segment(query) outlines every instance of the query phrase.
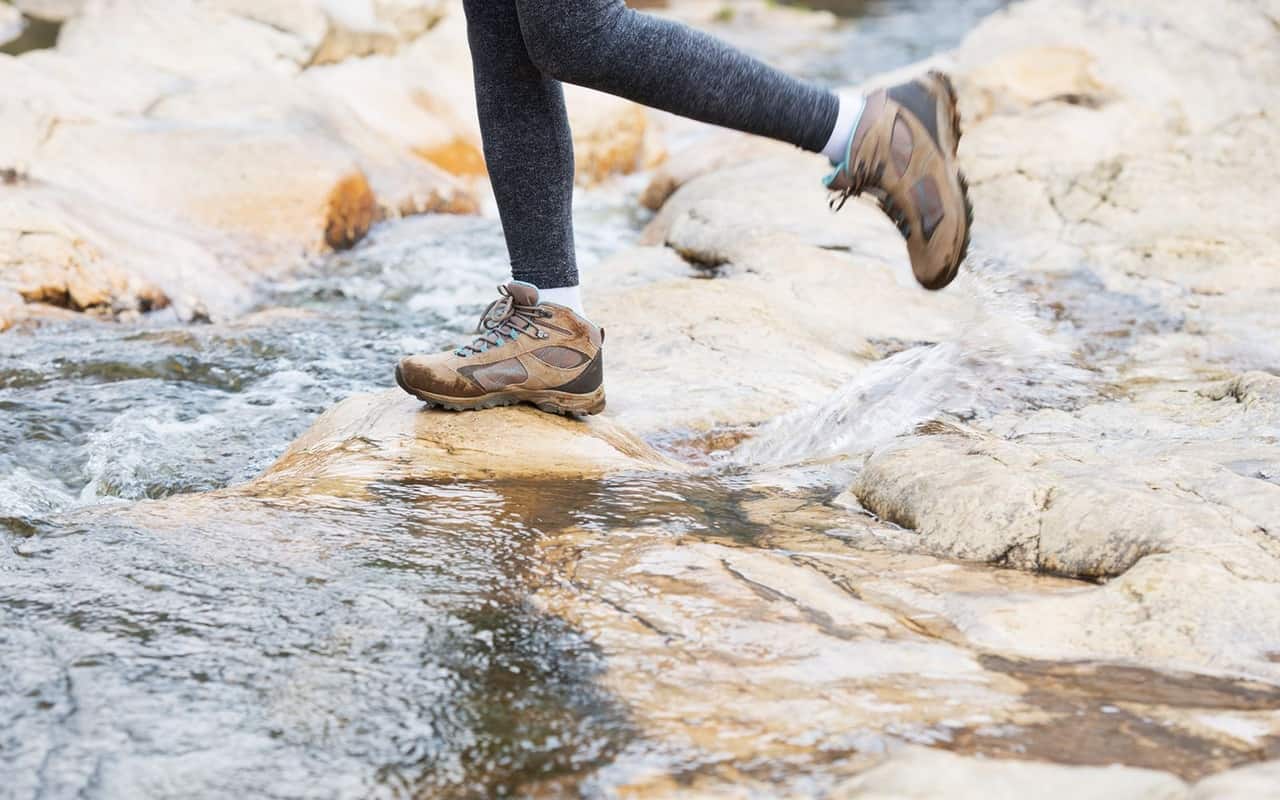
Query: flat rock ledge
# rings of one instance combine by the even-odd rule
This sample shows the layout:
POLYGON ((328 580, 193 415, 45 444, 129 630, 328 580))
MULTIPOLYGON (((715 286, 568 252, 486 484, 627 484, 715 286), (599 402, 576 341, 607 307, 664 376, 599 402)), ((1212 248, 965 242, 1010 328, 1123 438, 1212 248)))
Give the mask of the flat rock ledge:
POLYGON ((551 415, 523 406, 460 413, 423 409, 423 403, 396 389, 350 397, 325 414, 246 490, 256 495, 359 494, 374 483, 447 478, 584 478, 625 471, 683 471, 685 467, 659 454, 651 446, 608 419, 577 420, 551 415))

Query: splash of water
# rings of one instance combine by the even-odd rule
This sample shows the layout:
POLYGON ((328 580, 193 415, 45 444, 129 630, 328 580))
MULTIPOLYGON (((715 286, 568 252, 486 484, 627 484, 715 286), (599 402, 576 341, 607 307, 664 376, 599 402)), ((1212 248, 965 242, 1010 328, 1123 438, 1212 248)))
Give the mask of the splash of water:
POLYGON ((995 259, 974 259, 972 269, 951 288, 965 299, 965 314, 958 320, 953 334, 944 342, 909 349, 868 367, 822 402, 795 411, 771 421, 729 456, 732 466, 760 468, 791 466, 810 462, 857 458, 942 413, 965 419, 987 417, 1008 409, 1068 404, 1086 392, 1087 373, 1069 364, 1073 343, 1053 334, 1037 315, 1033 298, 1016 288, 1016 273, 995 259))

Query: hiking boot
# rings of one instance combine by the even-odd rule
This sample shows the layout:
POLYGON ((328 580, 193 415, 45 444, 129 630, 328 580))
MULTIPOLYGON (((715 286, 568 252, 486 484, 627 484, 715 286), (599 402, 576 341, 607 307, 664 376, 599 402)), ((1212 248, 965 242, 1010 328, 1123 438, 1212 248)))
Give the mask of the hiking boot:
POLYGON ((949 77, 939 72, 931 72, 912 81, 869 94, 860 122, 849 142, 845 160, 823 182, 838 195, 832 199, 832 206, 838 211, 849 197, 866 192, 877 198, 883 210, 893 219, 906 241, 915 278, 928 290, 942 289, 955 278, 968 250, 972 213, 965 180, 955 160, 961 133, 955 95, 949 77))
POLYGON ((481 335, 470 344, 450 352, 402 359, 396 368, 396 382, 407 392, 430 405, 457 411, 481 409, 527 402, 546 412, 577 415, 596 415, 605 409, 602 357, 603 331, 564 306, 539 302, 537 289, 530 284, 514 281, 498 288, 501 295, 484 313, 476 330, 481 335))

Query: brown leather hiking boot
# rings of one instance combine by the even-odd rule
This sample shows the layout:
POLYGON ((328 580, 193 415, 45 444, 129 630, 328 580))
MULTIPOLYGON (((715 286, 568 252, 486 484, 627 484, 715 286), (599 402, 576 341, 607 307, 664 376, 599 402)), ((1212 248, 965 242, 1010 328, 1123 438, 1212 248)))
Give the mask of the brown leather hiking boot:
POLYGON ((405 358, 396 366, 396 380, 402 389, 431 405, 457 411, 481 409, 527 402, 547 412, 578 415, 598 414, 605 409, 602 357, 603 331, 564 306, 539 303, 537 289, 529 284, 514 281, 498 288, 502 296, 492 303, 482 317, 476 332, 482 334, 470 344, 450 352, 405 358))
POLYGON ((839 195, 831 201, 837 211, 849 197, 868 192, 878 199, 883 210, 894 220, 905 239, 916 279, 928 290, 943 289, 955 278, 968 251, 972 213, 966 182, 955 160, 961 132, 954 91, 947 75, 933 71, 913 81, 873 92, 868 97, 859 125, 850 139, 845 160, 823 181, 839 195))

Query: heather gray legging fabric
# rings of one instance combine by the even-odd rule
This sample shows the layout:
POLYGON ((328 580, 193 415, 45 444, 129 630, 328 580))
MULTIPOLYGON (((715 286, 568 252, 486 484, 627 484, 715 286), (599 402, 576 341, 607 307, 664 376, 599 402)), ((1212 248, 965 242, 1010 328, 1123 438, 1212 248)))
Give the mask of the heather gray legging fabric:
POLYGON ((790 77, 699 31, 627 8, 623 0, 464 0, 485 157, 498 204, 514 277, 545 289, 577 285, 571 212, 574 164, 572 144, 560 81, 579 84, 697 120, 789 142, 810 151, 822 151, 836 123, 839 101, 832 93, 790 77))

